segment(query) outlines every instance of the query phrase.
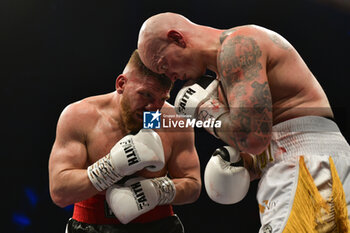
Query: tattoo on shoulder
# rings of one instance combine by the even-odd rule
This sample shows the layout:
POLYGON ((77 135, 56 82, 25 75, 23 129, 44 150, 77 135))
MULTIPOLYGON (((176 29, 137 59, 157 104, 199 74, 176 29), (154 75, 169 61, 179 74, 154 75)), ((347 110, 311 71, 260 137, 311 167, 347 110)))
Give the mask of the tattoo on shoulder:
POLYGON ((231 38, 225 42, 218 57, 218 62, 220 75, 225 78, 223 84, 226 83, 226 85, 232 85, 243 78, 248 81, 253 79, 259 76, 259 71, 263 68, 258 59, 262 56, 262 52, 259 46, 255 40, 251 37, 243 36, 239 35, 231 38))
POLYGON ((292 49, 290 45, 280 36, 276 34, 270 34, 269 37, 276 46, 282 49, 286 50, 290 50, 292 49))
POLYGON ((223 42, 227 37, 229 35, 237 30, 238 29, 232 28, 234 29, 230 29, 223 32, 220 37, 220 44, 224 43, 223 42))

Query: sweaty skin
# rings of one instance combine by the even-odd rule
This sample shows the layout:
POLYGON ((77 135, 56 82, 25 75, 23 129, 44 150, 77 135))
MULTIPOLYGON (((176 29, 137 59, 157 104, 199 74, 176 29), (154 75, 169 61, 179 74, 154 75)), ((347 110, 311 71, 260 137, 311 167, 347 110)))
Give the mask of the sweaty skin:
POLYGON ((333 117, 329 102, 322 88, 293 46, 279 34, 265 28, 254 25, 235 27, 228 30, 222 30, 193 23, 181 15, 170 13, 161 13, 150 18, 143 24, 139 34, 138 45, 140 57, 146 66, 154 72, 165 74, 173 80, 180 79, 197 79, 208 69, 216 73, 217 77, 222 83, 223 88, 219 90, 219 99, 222 106, 227 103, 229 108, 229 112, 221 116, 222 127, 216 129, 217 134, 224 142, 244 152, 254 154, 260 154, 266 149, 270 141, 273 125, 297 117, 311 115, 333 117))
MULTIPOLYGON (((86 199, 98 194, 105 195, 105 192, 98 192, 91 183, 86 172, 87 167, 109 153, 112 147, 122 138, 126 135, 126 130, 122 127, 123 123, 119 120, 120 106, 118 101, 120 95, 118 90, 111 93, 87 98, 68 106, 61 114, 57 127, 56 139, 50 156, 49 165, 50 192, 53 201, 59 206, 63 207, 86 199)), ((179 204, 190 203, 196 200, 199 196, 201 184, 198 155, 194 146, 194 135, 193 130, 184 130, 176 129, 169 133, 165 130, 158 132, 163 144, 166 165, 161 171, 155 172, 144 170, 139 171, 136 175, 150 178, 170 175, 176 187, 176 195, 174 201, 170 204, 179 204)), ((128 80, 129 95, 132 99, 131 108, 138 110, 132 114, 134 121, 142 121, 140 110, 153 111, 163 106, 163 112, 169 115, 175 115, 173 107, 164 101, 167 97, 167 93, 160 91, 160 87, 154 82, 150 81, 132 83, 128 80)))
POLYGON ((217 59, 219 77, 222 82, 227 99, 230 104, 230 114, 221 118, 229 127, 241 129, 235 134, 225 137, 226 133, 219 135, 232 144, 238 145, 245 152, 251 145, 249 139, 254 143, 264 142, 261 144, 268 145, 270 137, 272 125, 297 117, 308 115, 315 115, 329 117, 333 116, 327 97, 317 81, 297 52, 285 39, 276 33, 261 27, 251 25, 239 27, 223 32, 220 38, 221 44, 217 59), (240 142, 236 139, 243 138, 247 139, 240 142), (252 131, 256 133, 248 135, 252 131))

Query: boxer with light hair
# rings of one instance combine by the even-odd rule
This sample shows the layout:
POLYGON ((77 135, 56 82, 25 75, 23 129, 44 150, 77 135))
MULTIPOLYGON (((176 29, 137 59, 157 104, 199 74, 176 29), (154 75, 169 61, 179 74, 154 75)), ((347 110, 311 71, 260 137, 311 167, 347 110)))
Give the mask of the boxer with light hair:
POLYGON ((254 25, 239 26, 224 30, 197 24, 181 15, 173 13, 162 13, 151 17, 144 22, 139 32, 138 45, 140 56, 145 65, 153 71, 173 79, 192 80, 185 85, 176 98, 175 107, 178 112, 199 120, 210 120, 222 124, 213 124, 206 130, 231 146, 218 149, 207 164, 204 180, 207 192, 214 201, 225 204, 231 204, 241 200, 249 189, 249 180, 257 176, 260 180, 257 193, 261 224, 260 232, 349 232, 350 190, 350 148, 333 119, 333 113, 326 95, 319 83, 296 50, 288 41, 276 32, 254 25), (202 76, 208 68, 218 76, 210 83, 202 76), (235 164, 242 158, 247 170, 235 164))
POLYGON ((49 170, 50 192, 53 202, 61 207, 74 204, 73 217, 67 222, 66 233, 85 232, 160 232, 185 232, 181 220, 173 213, 172 205, 180 205, 193 202, 199 197, 201 186, 199 160, 194 144, 194 136, 193 129, 175 128, 165 130, 159 129, 143 129, 143 113, 150 111, 159 111, 178 120, 174 109, 167 101, 172 84, 170 80, 149 70, 142 64, 136 50, 132 55, 122 74, 116 78, 116 91, 106 94, 87 98, 71 104, 64 109, 58 121, 56 137, 49 160, 49 170))

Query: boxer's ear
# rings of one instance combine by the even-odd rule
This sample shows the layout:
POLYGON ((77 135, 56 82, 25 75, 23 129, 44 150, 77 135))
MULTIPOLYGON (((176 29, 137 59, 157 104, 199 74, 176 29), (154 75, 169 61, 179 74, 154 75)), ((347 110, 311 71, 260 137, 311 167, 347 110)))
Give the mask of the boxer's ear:
POLYGON ((116 80, 115 87, 116 85, 116 90, 118 94, 122 94, 125 88, 125 86, 127 82, 127 78, 122 74, 118 76, 116 80))
POLYGON ((167 37, 170 42, 174 42, 175 43, 179 46, 183 48, 186 48, 186 43, 183 36, 181 32, 174 30, 169 30, 167 34, 167 37))

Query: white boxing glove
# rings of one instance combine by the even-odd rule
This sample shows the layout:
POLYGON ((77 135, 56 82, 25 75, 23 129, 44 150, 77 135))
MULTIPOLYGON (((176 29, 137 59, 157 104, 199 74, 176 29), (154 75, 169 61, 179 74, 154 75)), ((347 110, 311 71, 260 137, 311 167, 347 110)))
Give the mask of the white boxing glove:
POLYGON ((121 179, 126 175, 130 175, 144 168, 150 171, 158 171, 162 169, 165 163, 163 145, 162 147, 162 142, 159 136, 155 131, 148 129, 142 129, 135 135, 128 135, 119 140, 111 150, 110 153, 88 167, 87 172, 90 180, 96 189, 100 191, 104 190, 121 179))
POLYGON ((219 102, 218 97, 218 90, 219 81, 213 77, 207 75, 201 77, 194 83, 191 81, 187 82, 184 86, 178 93, 175 100, 174 104, 176 111, 178 115, 184 115, 188 116, 193 119, 204 121, 212 121, 209 127, 206 128, 210 133, 217 137, 218 137, 215 131, 215 123, 219 117, 228 112, 227 107, 223 104, 219 102))
POLYGON ((158 205, 163 205, 168 204, 172 202, 174 198, 176 193, 175 186, 172 180, 167 177, 162 177, 151 179, 146 179, 139 177, 138 178, 134 178, 127 181, 124 186, 114 185, 107 189, 106 196, 106 200, 111 210, 121 223, 126 224, 141 215, 153 209, 158 205))
POLYGON ((250 177, 247 169, 243 167, 235 166, 231 165, 231 163, 235 163, 240 160, 240 156, 239 151, 233 148, 228 146, 224 146, 219 148, 214 152, 205 169, 204 178, 205 187, 208 195, 212 200, 218 203, 223 204, 233 204, 238 202, 242 200, 246 195, 249 189, 250 183, 250 177))

